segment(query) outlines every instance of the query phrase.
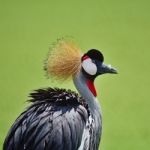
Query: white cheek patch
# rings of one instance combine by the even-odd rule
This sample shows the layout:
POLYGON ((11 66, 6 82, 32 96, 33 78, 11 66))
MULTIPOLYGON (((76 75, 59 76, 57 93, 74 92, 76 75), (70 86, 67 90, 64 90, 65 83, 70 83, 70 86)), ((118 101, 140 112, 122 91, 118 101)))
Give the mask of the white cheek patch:
POLYGON ((82 66, 85 71, 89 74, 91 75, 95 75, 97 72, 97 68, 95 64, 94 64, 90 58, 87 58, 89 59, 86 59, 82 62, 82 66))

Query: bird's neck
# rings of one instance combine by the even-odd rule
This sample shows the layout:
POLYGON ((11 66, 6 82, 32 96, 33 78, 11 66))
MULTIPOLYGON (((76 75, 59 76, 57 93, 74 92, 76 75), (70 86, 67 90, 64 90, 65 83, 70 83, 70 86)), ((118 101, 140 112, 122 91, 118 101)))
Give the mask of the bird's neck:
POLYGON ((96 112, 95 111, 100 109, 96 97, 97 96, 96 91, 94 84, 94 82, 92 80, 88 79, 84 76, 82 72, 78 73, 76 76, 75 75, 73 80, 75 85, 75 86, 82 97, 86 100, 88 105, 91 112, 92 113, 96 112))

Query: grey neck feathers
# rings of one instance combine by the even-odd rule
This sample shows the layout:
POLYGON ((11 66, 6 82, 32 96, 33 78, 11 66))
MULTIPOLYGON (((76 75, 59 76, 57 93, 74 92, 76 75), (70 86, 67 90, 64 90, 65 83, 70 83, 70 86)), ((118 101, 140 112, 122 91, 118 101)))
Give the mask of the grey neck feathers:
POLYGON ((93 115, 98 112, 102 110, 100 110, 100 105, 98 103, 96 98, 89 89, 87 85, 86 84, 87 78, 83 75, 82 71, 75 76, 74 77, 73 79, 75 86, 82 97, 85 98, 86 102, 87 101, 91 114, 93 114, 93 115))
POLYGON ((92 130, 92 134, 91 132, 90 134, 92 141, 90 141, 90 146, 89 144, 90 149, 93 149, 98 150, 99 145, 102 131, 102 121, 101 108, 96 98, 89 89, 87 85, 86 84, 87 78, 83 75, 82 70, 78 75, 74 76, 74 78, 73 80, 76 87, 80 94, 86 101, 87 102, 90 113, 89 119, 88 120, 88 124, 89 122, 91 126, 90 126, 92 130), (92 117, 92 121, 91 119, 92 117))

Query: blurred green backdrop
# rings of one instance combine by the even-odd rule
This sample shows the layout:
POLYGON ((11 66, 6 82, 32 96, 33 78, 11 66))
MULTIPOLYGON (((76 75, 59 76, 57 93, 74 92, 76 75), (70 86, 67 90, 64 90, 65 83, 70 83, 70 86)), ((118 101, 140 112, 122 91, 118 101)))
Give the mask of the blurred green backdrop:
MULTIPOLYGON (((50 45, 58 38, 68 35, 74 37, 84 51, 91 48, 101 49, 105 56, 105 62, 117 67, 119 71, 119 75, 105 75, 100 77, 96 80, 96 84, 99 98, 102 106, 103 114, 103 132, 101 144, 101 150, 148 150, 150 147, 150 87, 150 27, 150 1, 146 0, 73 0, 62 0, 64 1, 52 0, 37 1, 31 0, 18 0, 8 1, 0 0, 0 86, 0 149, 2 148, 2 144, 9 128, 16 118, 25 108, 28 104, 25 102, 28 98, 28 94, 34 89, 50 86, 55 86, 44 76, 43 65, 43 61, 46 57, 50 45)), ((71 82, 65 84, 56 86, 75 89, 71 82)))

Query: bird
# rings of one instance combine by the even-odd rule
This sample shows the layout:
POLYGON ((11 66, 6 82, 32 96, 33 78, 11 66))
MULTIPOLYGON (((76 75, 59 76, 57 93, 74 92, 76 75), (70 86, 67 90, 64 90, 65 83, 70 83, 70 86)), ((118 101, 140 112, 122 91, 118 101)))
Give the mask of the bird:
POLYGON ((55 80, 61 83, 68 80, 72 80, 77 91, 73 91, 69 89, 65 89, 57 87, 50 87, 38 89, 33 91, 29 94, 30 99, 28 100, 30 104, 18 117, 10 128, 8 133, 4 141, 3 146, 3 150, 98 150, 100 143, 102 131, 102 112, 101 108, 100 103, 97 98, 97 92, 94 83, 95 79, 99 76, 106 73, 117 74, 117 70, 110 65, 106 65, 104 62, 104 57, 101 51, 94 49, 89 49, 84 55, 81 50, 73 40, 58 39, 52 46, 44 64, 44 69, 47 75, 50 79, 55 80))

